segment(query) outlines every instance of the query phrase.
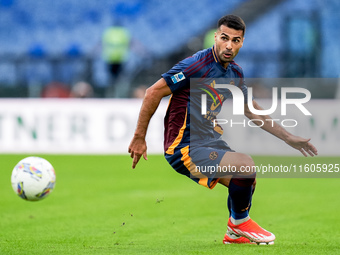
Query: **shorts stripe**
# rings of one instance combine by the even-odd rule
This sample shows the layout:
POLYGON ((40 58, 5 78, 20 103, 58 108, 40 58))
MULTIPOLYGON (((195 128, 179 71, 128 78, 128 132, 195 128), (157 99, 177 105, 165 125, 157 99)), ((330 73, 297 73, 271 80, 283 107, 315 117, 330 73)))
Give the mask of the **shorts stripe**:
POLYGON ((187 108, 186 110, 185 117, 183 125, 180 130, 178 135, 174 141, 169 147, 166 152, 166 153, 171 155, 174 154, 174 150, 178 145, 181 141, 183 137, 184 131, 186 127, 187 115, 187 108))
POLYGON ((181 155, 182 153, 181 161, 183 161, 184 166, 188 169, 192 176, 193 177, 198 179, 198 184, 211 189, 215 187, 218 182, 219 179, 212 179, 209 186, 209 178, 205 176, 205 175, 201 173, 196 171, 196 166, 192 161, 190 156, 189 155, 189 146, 188 146, 181 148, 181 155))

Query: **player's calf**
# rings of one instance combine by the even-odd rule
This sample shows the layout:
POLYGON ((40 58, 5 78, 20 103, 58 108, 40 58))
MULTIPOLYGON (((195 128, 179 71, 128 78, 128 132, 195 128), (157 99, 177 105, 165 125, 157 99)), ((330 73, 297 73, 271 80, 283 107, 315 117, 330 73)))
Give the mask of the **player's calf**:
POLYGON ((239 224, 248 220, 249 218, 249 208, 250 208, 253 191, 253 185, 255 181, 256 173, 246 178, 241 178, 233 177, 229 184, 229 193, 230 201, 229 205, 230 207, 229 209, 231 213, 231 219, 234 224, 239 224))

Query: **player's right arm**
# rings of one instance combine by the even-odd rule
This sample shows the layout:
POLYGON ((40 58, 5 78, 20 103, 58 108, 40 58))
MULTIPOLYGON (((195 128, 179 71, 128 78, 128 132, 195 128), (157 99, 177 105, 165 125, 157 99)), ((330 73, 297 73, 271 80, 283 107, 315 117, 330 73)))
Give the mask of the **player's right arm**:
POLYGON ((172 93, 164 78, 160 78, 157 82, 147 89, 143 101, 140 111, 136 129, 128 150, 130 154, 131 158, 133 158, 132 168, 134 169, 136 165, 143 154, 144 159, 147 160, 147 149, 145 137, 146 137, 147 129, 151 118, 157 109, 162 98, 171 94, 172 93))

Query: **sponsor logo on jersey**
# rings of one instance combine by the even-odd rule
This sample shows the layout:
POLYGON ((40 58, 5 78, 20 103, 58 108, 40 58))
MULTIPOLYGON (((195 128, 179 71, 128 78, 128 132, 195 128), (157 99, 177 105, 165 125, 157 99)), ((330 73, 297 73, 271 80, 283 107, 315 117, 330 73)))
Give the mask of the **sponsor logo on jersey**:
POLYGON ((171 77, 171 78, 174 84, 175 84, 185 79, 185 77, 183 73, 184 72, 181 72, 176 74, 172 76, 171 77))

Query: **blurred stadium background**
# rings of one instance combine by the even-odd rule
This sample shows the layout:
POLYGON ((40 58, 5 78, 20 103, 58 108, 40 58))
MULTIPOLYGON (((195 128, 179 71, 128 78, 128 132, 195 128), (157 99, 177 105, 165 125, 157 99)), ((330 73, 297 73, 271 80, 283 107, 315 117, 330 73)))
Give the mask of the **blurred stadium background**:
MULTIPOLYGON (((326 101, 310 103, 313 117, 297 116, 299 111, 290 111, 291 115, 286 118, 299 118, 299 126, 292 130, 294 134, 313 138, 313 142, 325 155, 338 154, 340 119, 337 109, 340 96, 339 81, 340 68, 339 25, 340 2, 336 0, 235 0, 221 1, 171 0, 167 1, 147 0, 112 1, 44 0, 0 0, 0 121, 0 153, 125 153, 134 130, 142 97, 146 88, 158 80, 161 74, 169 70, 174 64, 199 50, 213 45, 211 30, 215 31, 217 21, 221 16, 231 13, 241 16, 247 24, 244 46, 235 60, 243 69, 249 86, 255 86, 255 98, 271 98, 271 87, 293 86, 307 87, 313 99, 326 101), (122 67, 115 77, 108 67, 108 56, 117 45, 119 49, 113 52, 123 52, 117 60, 122 67), (86 100, 71 99, 58 102, 58 98, 75 98, 90 97, 86 100), (108 31, 117 27, 123 29, 113 36, 108 31), (282 83, 278 78, 287 78, 282 83)), ((252 154, 260 152, 256 144, 262 144, 262 154, 295 154, 287 145, 278 146, 275 150, 269 149, 275 138, 253 129, 243 129, 247 132, 235 134, 228 130, 226 139, 234 146, 233 138, 244 139, 234 143, 243 145, 234 149, 252 154), (253 146, 246 146, 248 141, 252 141, 253 146)), ((163 118, 167 104, 165 99, 150 124, 148 143, 149 153, 162 153, 163 127, 163 118)))
MULTIPOLYGON (((88 83, 94 91, 91 97, 138 97, 134 89, 150 85, 175 63, 204 47, 204 38, 211 28, 215 28, 218 18, 224 14, 233 13, 241 16, 247 24, 246 39, 244 46, 235 62, 243 67, 246 77, 304 77, 337 78, 340 72, 339 21, 340 3, 336 0, 238 0, 216 1, 212 3, 208 0, 194 1, 171 0, 167 1, 147 0, 112 1, 68 0, 51 1, 35 0, 0 0, 0 97, 41 97, 46 86, 58 82, 70 90, 78 82, 82 81, 88 83), (102 57, 102 40, 105 30, 117 22, 129 31, 133 42, 129 52, 128 61, 124 63, 122 74, 124 78, 116 85, 127 89, 117 94, 113 93, 108 71, 102 57)), ((311 94, 315 97, 332 99, 336 94, 337 84, 332 84, 327 88, 311 94)))

